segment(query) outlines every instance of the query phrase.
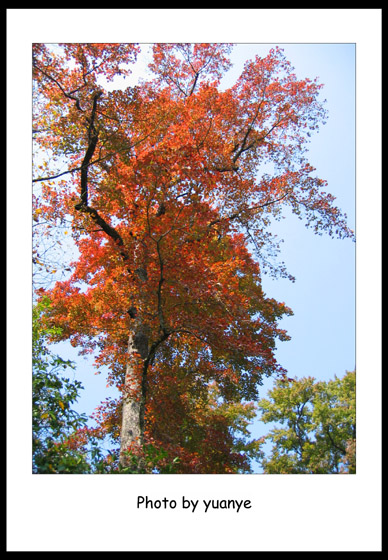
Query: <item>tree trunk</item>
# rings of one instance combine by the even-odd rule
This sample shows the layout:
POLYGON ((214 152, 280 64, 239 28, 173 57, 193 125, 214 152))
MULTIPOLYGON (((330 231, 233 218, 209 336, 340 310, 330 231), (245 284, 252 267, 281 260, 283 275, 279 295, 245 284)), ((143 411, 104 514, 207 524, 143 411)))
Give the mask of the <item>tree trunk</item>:
POLYGON ((125 467, 133 466, 134 470, 143 471, 143 461, 128 453, 128 450, 135 451, 142 448, 144 432, 144 420, 146 389, 145 370, 144 363, 148 356, 148 336, 140 324, 137 329, 129 335, 128 346, 128 361, 126 370, 124 398, 122 408, 122 420, 120 450, 120 466, 125 467))

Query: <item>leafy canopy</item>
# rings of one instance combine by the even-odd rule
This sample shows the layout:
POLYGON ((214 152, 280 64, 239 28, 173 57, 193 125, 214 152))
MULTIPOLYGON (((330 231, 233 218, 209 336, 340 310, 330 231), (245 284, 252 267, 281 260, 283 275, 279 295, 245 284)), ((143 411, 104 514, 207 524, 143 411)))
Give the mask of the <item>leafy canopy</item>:
POLYGON ((270 442, 274 445, 268 459, 263 453, 261 462, 265 473, 313 473, 318 474, 341 473, 355 473, 356 415, 356 399, 355 395, 356 379, 356 372, 348 372, 341 378, 336 378, 327 382, 317 381, 311 377, 303 378, 299 380, 285 377, 277 380, 273 389, 269 391, 269 399, 261 399, 258 404, 262 413, 261 421, 265 423, 275 423, 275 427, 263 439, 262 443, 270 442))

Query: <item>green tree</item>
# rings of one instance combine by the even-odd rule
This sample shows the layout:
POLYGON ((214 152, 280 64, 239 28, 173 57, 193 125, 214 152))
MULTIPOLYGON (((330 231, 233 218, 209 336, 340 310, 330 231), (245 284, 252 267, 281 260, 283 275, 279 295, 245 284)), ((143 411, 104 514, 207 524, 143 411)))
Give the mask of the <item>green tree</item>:
POLYGON ((277 380, 274 387, 268 394, 269 398, 259 400, 259 408, 262 413, 261 420, 265 423, 275 423, 275 427, 262 439, 261 464, 266 474, 294 474, 303 473, 307 474, 356 473, 356 404, 355 397, 356 375, 355 371, 345 374, 343 378, 336 378, 327 382, 317 381, 312 377, 297 379, 284 378, 277 380), (270 455, 266 457, 262 445, 270 441, 273 445, 270 455), (281 428, 276 423, 281 423, 281 428))
POLYGON ((76 412, 71 406, 79 398, 79 391, 84 388, 78 380, 73 381, 63 375, 64 371, 68 368, 74 369, 74 364, 52 353, 48 346, 49 337, 57 333, 57 328, 45 326, 43 319, 44 312, 50 307, 45 297, 33 308, 32 385, 32 452, 33 473, 46 474, 53 473, 85 473, 92 472, 92 466, 88 457, 89 453, 95 462, 101 459, 96 443, 87 427, 87 416, 76 412), (88 447, 91 442, 92 448, 88 447))

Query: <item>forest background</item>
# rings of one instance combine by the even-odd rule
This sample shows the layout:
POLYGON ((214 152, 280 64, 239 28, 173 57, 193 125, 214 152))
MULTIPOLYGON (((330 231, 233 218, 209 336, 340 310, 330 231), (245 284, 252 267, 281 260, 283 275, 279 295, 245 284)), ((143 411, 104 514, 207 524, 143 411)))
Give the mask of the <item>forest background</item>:
MULTIPOLYGON (((330 495, 340 492, 344 507, 353 513, 356 509, 349 505, 354 496, 351 489, 365 475, 378 468, 380 451, 377 426, 379 426, 379 403, 380 369, 379 369, 379 301, 380 261, 379 258, 379 214, 380 191, 379 168, 379 116, 377 114, 380 77, 378 33, 367 40, 356 34, 361 30, 362 17, 370 16, 374 26, 378 24, 378 10, 345 10, 335 11, 335 25, 332 33, 321 38, 310 32, 321 18, 330 16, 331 10, 293 10, 297 38, 290 39, 290 32, 280 32, 287 19, 287 10, 252 10, 259 28, 262 28, 263 33, 252 30, 251 34, 244 35, 243 42, 266 42, 267 33, 261 20, 274 21, 273 18, 281 13, 280 21, 277 19, 278 32, 263 46, 268 51, 274 39, 282 38, 275 43, 281 45, 288 42, 306 42, 306 37, 303 37, 303 21, 305 22, 305 30, 310 29, 307 35, 310 42, 316 43, 322 40, 325 43, 352 43, 356 45, 357 76, 368 67, 369 80, 373 80, 374 87, 369 89, 367 95, 357 81, 357 107, 364 106, 364 111, 357 113, 357 154, 362 153, 363 157, 357 160, 357 210, 362 209, 362 213, 357 214, 357 263, 365 263, 363 268, 357 267, 357 294, 364 296, 357 299, 357 317, 358 317, 357 338, 359 340, 362 333, 363 347, 357 347, 357 388, 363 398, 357 398, 358 415, 363 420, 366 406, 368 421, 359 425, 358 442, 361 455, 358 456, 358 473, 354 482, 347 483, 332 481, 310 482, 304 478, 290 481, 289 477, 265 477, 268 482, 264 485, 263 477, 238 477, 236 482, 229 480, 226 487, 222 477, 206 477, 196 481, 195 477, 183 477, 182 480, 166 480, 164 476, 162 486, 147 477, 147 481, 137 480, 135 489, 128 482, 110 481, 111 488, 107 488, 108 482, 102 482, 97 493, 93 482, 58 481, 58 477, 46 486, 47 481, 33 482, 24 479, 26 469, 29 473, 28 452, 29 453, 29 356, 28 351, 30 336, 29 316, 26 310, 30 310, 31 284, 28 284, 30 278, 29 230, 20 227, 20 223, 31 224, 28 183, 29 184, 29 163, 31 146, 28 143, 30 132, 26 139, 20 132, 29 128, 30 114, 27 112, 30 109, 29 92, 30 58, 28 58, 28 33, 15 35, 15 22, 24 25, 34 16, 34 23, 37 19, 32 41, 53 42, 64 40, 69 42, 86 41, 90 39, 86 34, 82 35, 82 26, 79 23, 86 17, 88 10, 76 10, 71 21, 77 23, 72 33, 64 33, 60 38, 57 30, 48 32, 52 18, 70 17, 72 10, 11 10, 13 27, 9 28, 9 41, 14 49, 14 54, 19 53, 17 58, 17 73, 12 73, 12 104, 8 112, 8 124, 14 103, 17 102, 18 115, 16 127, 14 127, 8 145, 12 149, 7 151, 16 158, 10 162, 15 166, 15 160, 22 158, 26 165, 25 173, 17 163, 19 190, 14 187, 13 173, 8 172, 8 209, 11 210, 8 220, 12 243, 8 235, 8 274, 9 274, 7 302, 7 341, 16 344, 15 330, 15 319, 17 318, 17 343, 22 345, 26 356, 21 355, 14 345, 8 353, 8 412, 14 402, 15 381, 19 387, 26 385, 26 396, 23 391, 18 391, 18 403, 12 410, 12 432, 19 435, 10 439, 8 434, 8 458, 12 457, 12 481, 18 480, 19 497, 23 495, 27 507, 24 509, 24 516, 39 511, 41 520, 46 518, 50 528, 54 520, 51 521, 49 512, 55 506, 55 518, 65 519, 67 513, 76 517, 81 514, 78 512, 78 504, 86 504, 81 524, 76 526, 73 532, 73 542, 81 542, 87 549, 102 550, 98 547, 104 542, 100 540, 100 544, 83 538, 88 534, 87 528, 94 522, 89 512, 96 508, 98 503, 105 527, 113 527, 113 522, 106 513, 110 508, 117 508, 117 501, 123 496, 131 515, 136 515, 133 497, 143 492, 154 497, 166 496, 173 498, 185 494, 187 497, 204 498, 223 496, 228 498, 252 496, 255 503, 255 522, 252 517, 244 517, 249 534, 254 533, 248 529, 257 523, 264 523, 264 513, 278 525, 280 518, 291 524, 283 529, 285 523, 281 522, 284 542, 290 542, 291 527, 294 526, 289 517, 292 515, 293 498, 305 496, 305 485, 310 485, 314 492, 320 496, 320 508, 314 509, 315 516, 323 521, 326 519, 324 512, 333 505, 325 490, 327 484, 331 486, 330 495), (340 33, 339 21, 341 16, 350 18, 352 34, 346 35, 343 30, 340 33), (364 123, 368 126, 368 137, 376 139, 374 142, 364 143, 364 135, 360 134, 364 123), (367 447, 369 457, 374 459, 365 462, 365 455, 362 454, 363 448, 367 447), (57 490, 59 503, 53 503, 52 493, 57 490), (17 356, 17 363, 10 363, 9 356, 17 356), (276 503, 283 514, 275 516, 276 503), (15 369, 22 373, 23 383, 20 382, 20 372, 17 380, 15 369), (359 318, 367 313, 367 321, 359 318), (363 349, 367 347, 369 351, 365 357, 363 349), (72 490, 71 499, 67 489, 69 486, 72 490), (10 301, 12 301, 12 317, 10 316, 10 301), (364 168, 365 161, 369 161, 366 171, 364 168), (371 125, 378 128, 371 133, 371 125), (374 431, 370 427, 374 421, 374 431), (366 115, 366 105, 369 113, 366 115), (110 505, 105 505, 105 499, 110 505), (365 303, 365 296, 369 295, 365 303), (17 196, 17 205, 14 196, 17 196)), ((314 357, 303 359, 308 371, 301 371, 300 361, 297 359, 298 365, 293 365, 292 358, 307 350, 305 332, 289 332, 300 346, 297 350, 286 350, 291 353, 284 357, 277 356, 290 373, 299 376, 307 374, 322 378, 331 378, 335 372, 341 377, 345 369, 351 369, 356 364, 341 362, 331 350, 340 347, 347 356, 354 353, 354 260, 344 261, 342 256, 337 252, 336 261, 332 260, 331 265, 336 269, 335 289, 342 293, 343 309, 335 311, 338 331, 332 332, 330 318, 333 312, 329 306, 326 319, 313 325, 325 331, 322 337, 326 342, 325 357, 332 359, 332 363, 318 372, 317 369, 323 367, 316 350, 310 347, 314 357), (342 264, 349 275, 341 286, 338 283, 338 265, 342 264), (348 317, 347 325, 338 323, 338 318, 348 317), (341 343, 338 343, 338 333, 341 333, 341 343), (328 333, 334 338, 328 339, 328 333)), ((297 277, 298 290, 301 282, 307 282, 304 289, 307 300, 308 292, 314 286, 314 296, 327 290, 332 295, 333 289, 327 286, 328 279, 333 278, 332 271, 317 269, 323 249, 319 244, 328 244, 334 251, 349 242, 334 241, 329 239, 313 238, 311 247, 304 246, 304 254, 294 250, 295 262, 289 247, 298 247, 299 241, 297 231, 283 255, 290 272, 297 277), (314 280, 302 276, 292 269, 293 262, 297 264, 298 257, 305 263, 307 258, 311 260, 308 270, 315 274, 319 271, 314 280), (317 285, 316 281, 319 277, 323 285, 317 285), (317 259, 315 263, 311 261, 315 257, 317 259)), ((211 539, 210 529, 196 516, 195 523, 199 523, 201 528, 201 542, 206 542, 209 551, 211 547, 231 550, 234 545, 235 550, 246 547, 248 551, 270 547, 267 528, 258 532, 264 536, 265 543, 255 545, 261 548, 252 548, 252 536, 248 537, 244 543, 236 544, 231 535, 223 542, 211 539)), ((161 522, 153 531, 156 540, 146 544, 157 551, 160 537, 166 550, 169 547, 163 534, 164 524, 169 518, 172 523, 171 513, 163 512, 163 519, 160 513, 158 518, 161 522)), ((233 17, 242 17, 245 25, 250 27, 249 10, 214 10, 213 17, 222 15, 224 23, 230 24, 233 17)), ((144 12, 148 12, 147 26, 153 22, 162 14, 156 10, 124 10, 128 22, 145 15, 144 12)), ((314 68, 314 60, 312 58, 310 70, 300 69, 292 53, 286 50, 286 56, 296 68, 297 75, 315 77, 317 74, 324 84, 326 79, 314 68)), ((295 311, 295 302, 292 301, 292 293, 279 296, 278 290, 283 291, 277 282, 272 282, 270 295, 285 301, 295 311)), ((109 15, 115 22, 119 22, 118 11, 92 10, 96 22, 109 15)), ((149 26, 146 38, 133 38, 141 42, 171 40, 171 38, 161 37, 156 28, 152 34, 149 26)), ((353 226, 355 220, 354 207, 349 199, 348 206, 339 197, 338 204, 350 217, 350 225, 353 226)), ((209 24, 211 21, 211 13, 201 10, 190 11, 190 17, 199 17, 202 12, 203 21, 209 24)), ((108 38, 116 42, 125 41, 123 38, 124 29, 119 28, 108 38)), ((325 126, 311 144, 319 153, 319 142, 324 142, 325 126)), ((162 10, 164 19, 170 11, 170 16, 189 16, 188 11, 162 10)), ((225 34, 219 37, 211 25, 208 30, 212 42, 225 40, 225 34)), ((47 534, 48 539, 43 546, 51 550, 49 543, 55 540, 53 535, 58 534, 58 529, 53 532, 48 529, 47 534)), ((183 543, 182 535, 178 535, 170 547, 179 550, 183 543)), ((36 542, 31 522, 25 542, 36 542)), ((127 544, 129 550, 139 549, 141 537, 138 535, 135 538, 135 544, 127 544)), ((329 190, 338 197, 338 193, 331 190, 332 180, 319 167, 318 172, 329 181, 329 190)), ((312 317, 317 312, 311 306, 314 298, 307 304, 312 317)), ((190 37, 190 33, 183 40, 203 40, 203 37, 190 37)), ((173 523, 181 532, 180 523, 175 515, 173 523)), ((119 528, 122 521, 120 515, 114 516, 119 528)), ((236 35, 226 39, 238 42, 242 42, 236 35)), ((225 515, 222 522, 227 524, 231 522, 225 515)), ((113 539, 107 546, 126 546, 113 543, 113 539)), ((366 497, 367 490, 363 490, 359 498, 366 497)), ((328 98, 331 94, 324 88, 324 96, 328 98)), ((12 512, 15 512, 17 501, 12 503, 12 512)), ((351 122, 343 122, 344 127, 355 124, 351 122)), ((304 328, 309 330, 308 322, 304 323, 304 328)), ((373 486, 376 482, 372 479, 368 482, 373 486)), ((138 526, 143 527, 143 522, 139 519, 138 526)), ((201 546, 191 541, 191 546, 201 546)), ((303 518, 308 527, 310 521, 303 518)), ((317 164, 312 156, 312 164, 317 164)), ((327 301, 334 305, 330 297, 327 301)), ((339 81, 345 77, 339 75, 339 81)), ((329 115, 329 121, 335 117, 329 115)), ((320 333, 316 333, 316 338, 320 337, 320 333)), ((339 157, 333 152, 331 156, 339 157)), ((139 515, 144 522, 146 518, 139 515)), ((352 173, 355 169, 350 165, 352 173)), ((172 40, 182 40, 178 37, 172 40)), ((304 227, 298 224, 300 230, 304 227)), ((343 522, 348 525, 348 519, 343 522)), ((215 519, 216 524, 221 520, 215 519)), ((283 325, 290 330, 290 326, 283 325)), ((189 521, 194 523, 193 517, 189 521)), ((284 234, 287 243, 287 234, 284 234)), ((353 515, 353 527, 355 522, 353 515)), ((349 152, 348 157, 353 155, 349 152)))

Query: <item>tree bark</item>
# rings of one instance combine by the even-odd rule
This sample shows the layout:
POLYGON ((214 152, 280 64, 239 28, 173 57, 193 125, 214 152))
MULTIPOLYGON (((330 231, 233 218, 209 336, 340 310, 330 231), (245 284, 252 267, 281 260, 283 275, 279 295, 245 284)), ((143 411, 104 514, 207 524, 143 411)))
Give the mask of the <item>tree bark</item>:
POLYGON ((124 393, 122 408, 122 420, 120 442, 120 465, 125 468, 131 466, 135 472, 144 472, 144 465, 141 456, 137 460, 135 454, 137 450, 141 451, 143 443, 146 390, 146 361, 149 355, 148 346, 148 336, 145 330, 140 323, 129 336, 128 345, 128 360, 126 369, 124 393))

